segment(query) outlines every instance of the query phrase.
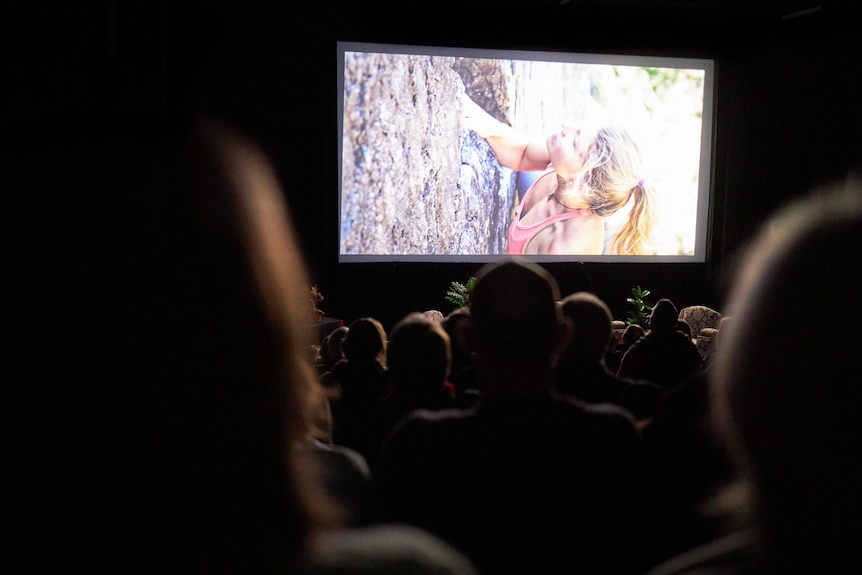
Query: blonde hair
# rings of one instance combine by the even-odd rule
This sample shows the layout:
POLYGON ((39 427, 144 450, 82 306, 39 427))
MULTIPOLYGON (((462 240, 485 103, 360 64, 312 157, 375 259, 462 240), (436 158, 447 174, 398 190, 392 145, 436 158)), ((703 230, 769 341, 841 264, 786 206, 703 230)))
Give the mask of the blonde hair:
POLYGON ((638 146, 626 130, 618 126, 605 126, 597 132, 596 139, 587 156, 581 176, 581 193, 585 195, 592 211, 599 217, 607 218, 624 208, 633 200, 628 216, 609 244, 608 253, 618 255, 638 255, 651 253, 650 238, 656 219, 653 187, 645 180, 638 146))

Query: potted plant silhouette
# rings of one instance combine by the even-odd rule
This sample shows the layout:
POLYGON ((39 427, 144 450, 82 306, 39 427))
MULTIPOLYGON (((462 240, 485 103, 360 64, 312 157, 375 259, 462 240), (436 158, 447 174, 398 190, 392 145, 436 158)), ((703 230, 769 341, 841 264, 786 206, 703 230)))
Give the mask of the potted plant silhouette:
POLYGON ((452 281, 446 293, 445 298, 448 301, 452 303, 457 307, 462 307, 469 308, 470 306, 472 293, 476 281, 476 277, 470 277, 466 283, 452 281))
POLYGON ((627 320, 627 324, 637 324, 646 329, 648 326, 649 316, 652 310, 654 304, 646 299, 650 294, 650 290, 644 289, 639 285, 631 289, 632 297, 627 298, 627 302, 632 305, 634 309, 630 310, 627 320))

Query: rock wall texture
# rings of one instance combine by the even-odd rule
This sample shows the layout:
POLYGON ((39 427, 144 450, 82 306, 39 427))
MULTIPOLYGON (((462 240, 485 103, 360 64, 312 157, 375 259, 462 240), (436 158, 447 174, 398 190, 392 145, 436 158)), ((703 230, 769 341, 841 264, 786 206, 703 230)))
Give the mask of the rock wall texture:
MULTIPOLYGON (((564 107, 573 103, 558 86, 546 90, 530 78, 543 76, 532 69, 543 63, 438 56, 347 53, 345 65, 342 156, 344 163, 341 206, 341 252, 346 254, 449 255, 505 254, 507 232, 517 200, 515 172, 499 165, 486 142, 462 126, 461 95, 465 93, 500 120, 527 131, 542 129, 549 117, 559 121, 564 107)), ((583 79, 577 71, 567 83, 575 95, 583 93, 583 79)))

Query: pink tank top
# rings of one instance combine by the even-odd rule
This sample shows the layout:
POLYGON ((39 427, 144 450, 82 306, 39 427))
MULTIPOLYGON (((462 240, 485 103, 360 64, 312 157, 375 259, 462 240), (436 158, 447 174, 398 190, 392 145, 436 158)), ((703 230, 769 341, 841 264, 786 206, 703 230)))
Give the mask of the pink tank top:
POLYGON ((540 180, 549 174, 554 173, 553 167, 549 167, 527 190, 514 214, 513 220, 508 232, 508 254, 524 254, 528 244, 541 230, 557 222, 571 219, 582 215, 586 210, 570 210, 550 216, 530 225, 524 225, 520 224, 521 211, 540 180))

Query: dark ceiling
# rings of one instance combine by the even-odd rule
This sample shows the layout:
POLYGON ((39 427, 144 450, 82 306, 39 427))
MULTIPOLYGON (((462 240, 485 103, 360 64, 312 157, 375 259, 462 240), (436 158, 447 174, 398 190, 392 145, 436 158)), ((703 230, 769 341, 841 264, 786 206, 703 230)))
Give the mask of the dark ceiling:
MULTIPOLYGON (((665 15, 694 16, 744 17, 749 16, 778 20, 809 16, 813 14, 849 13, 849 0, 435 0, 424 3, 397 6, 396 12, 422 13, 428 8, 438 11, 443 9, 513 11, 557 10, 572 14, 583 13, 592 14, 596 13, 615 14, 626 12, 638 14, 660 13, 665 15)), ((393 10, 392 4, 387 0, 306 0, 307 5, 321 4, 333 7, 342 6, 360 11, 393 10)))
POLYGON ((737 44, 741 50, 767 42, 778 34, 783 38, 804 38, 808 41, 834 37, 839 29, 854 21, 850 14, 850 0, 434 0, 394 5, 387 0, 305 0, 305 6, 312 6, 322 24, 320 32, 328 32, 328 24, 354 26, 351 30, 372 30, 377 39, 384 33, 396 36, 396 40, 419 41, 432 35, 434 40, 449 37, 460 42, 475 37, 477 44, 495 40, 511 45, 520 42, 578 48, 578 37, 587 45, 603 48, 607 46, 648 46, 660 48, 673 44, 714 49, 721 43, 726 48, 737 44))

